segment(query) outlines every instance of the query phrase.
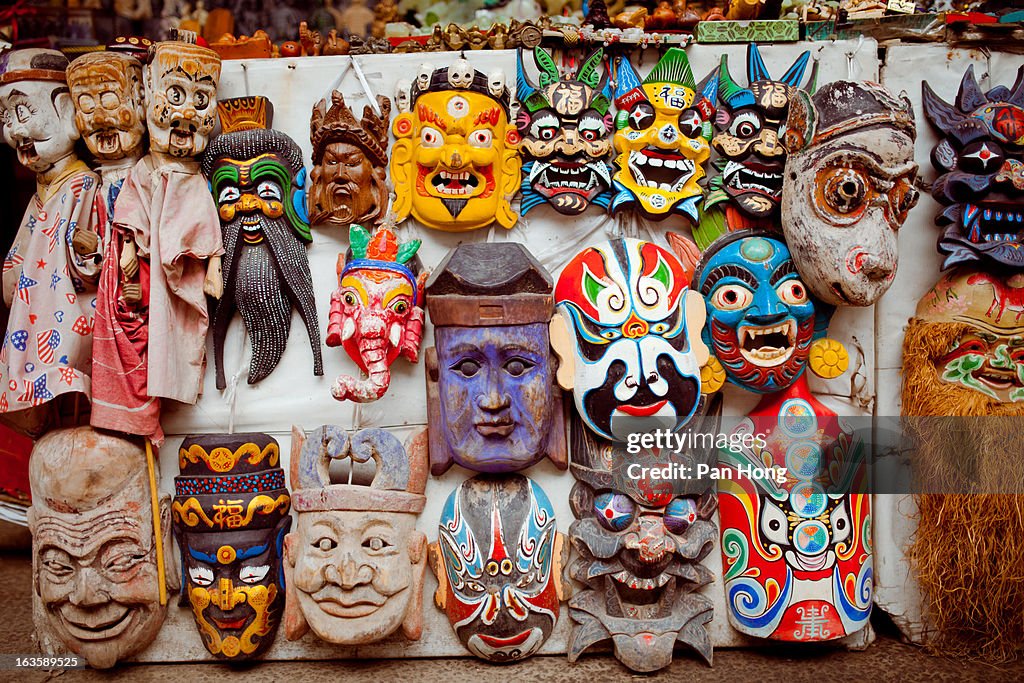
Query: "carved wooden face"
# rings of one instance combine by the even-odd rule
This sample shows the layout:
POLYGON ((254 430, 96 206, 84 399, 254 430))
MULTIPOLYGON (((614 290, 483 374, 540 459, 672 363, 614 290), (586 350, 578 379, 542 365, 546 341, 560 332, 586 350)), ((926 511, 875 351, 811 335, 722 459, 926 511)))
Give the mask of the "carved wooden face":
POLYGON ((220 58, 211 50, 194 45, 176 42, 159 43, 154 47, 150 63, 146 67, 146 89, 147 119, 151 150, 183 158, 196 157, 204 151, 217 120, 216 96, 221 68, 220 58))
POLYGON ((346 225, 353 223, 372 223, 382 214, 386 207, 387 192, 385 168, 375 167, 359 147, 348 142, 338 141, 326 145, 321 164, 314 167, 311 176, 310 202, 313 223, 331 222, 346 225))
POLYGON ((115 53, 105 52, 81 57, 68 70, 68 84, 76 111, 75 122, 90 153, 99 161, 116 160, 140 154, 146 129, 141 64, 132 57, 115 53))
POLYGON ((64 84, 51 81, 18 81, 0 86, 0 114, 2 118, 4 139, 8 145, 15 149, 19 162, 36 173, 44 173, 60 160, 73 154, 75 142, 79 136, 75 123, 75 113, 71 99, 64 84))
POLYGON ((502 663, 521 660, 537 652, 552 632, 559 613, 560 569, 559 546, 553 509, 545 494, 534 482, 520 475, 504 475, 500 477, 477 476, 461 484, 448 498, 439 523, 437 549, 438 598, 459 638, 470 652, 483 659, 502 663))

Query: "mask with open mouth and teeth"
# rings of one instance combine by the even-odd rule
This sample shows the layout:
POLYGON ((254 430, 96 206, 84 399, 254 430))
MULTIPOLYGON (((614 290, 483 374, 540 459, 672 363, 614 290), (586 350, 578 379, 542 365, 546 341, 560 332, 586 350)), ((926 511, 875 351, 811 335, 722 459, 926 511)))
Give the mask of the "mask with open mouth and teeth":
POLYGON ((426 535, 416 530, 417 517, 425 505, 424 489, 427 475, 426 432, 421 429, 411 435, 404 446, 393 434, 381 429, 364 429, 349 434, 337 426, 322 426, 307 436, 297 427, 293 427, 290 480, 295 489, 292 496, 296 517, 295 529, 285 538, 286 607, 282 625, 289 641, 299 639, 310 629, 325 642, 343 645, 357 645, 380 641, 400 629, 408 640, 418 640, 423 630, 422 595, 427 560, 426 535), (349 463, 352 483, 332 484, 330 469, 349 463), (372 459, 373 467, 368 475, 365 467, 372 459))
POLYGON ((944 269, 958 264, 980 261, 1024 269, 1024 120, 1024 65, 1019 70, 1012 88, 1000 85, 982 93, 971 64, 964 74, 954 103, 948 103, 939 97, 927 83, 922 83, 924 111, 928 119, 943 137, 931 153, 932 163, 940 175, 932 185, 932 196, 947 208, 935 219, 938 226, 946 226, 938 244, 939 251, 946 255, 944 269))
POLYGON ((642 82, 627 57, 619 60, 615 98, 617 110, 614 143, 618 155, 615 160, 617 169, 613 177, 616 194, 610 206, 613 213, 634 207, 648 219, 661 220, 673 214, 683 215, 696 224, 698 217, 697 207, 704 190, 697 182, 706 175, 703 166, 710 156, 711 122, 717 90, 717 74, 713 72, 699 85, 695 83, 686 52, 678 48, 670 48, 642 82))
POLYGON ((518 54, 517 96, 522 105, 516 124, 522 139, 521 148, 524 159, 521 209, 524 215, 535 206, 546 201, 557 211, 566 215, 579 215, 592 204, 607 210, 611 197, 611 166, 607 160, 611 147, 610 96, 607 76, 598 73, 604 50, 598 49, 589 56, 572 78, 562 79, 550 55, 539 46, 533 52, 535 63, 540 71, 539 84, 532 83, 524 68, 522 50, 518 54))
POLYGON ((519 216, 511 209, 511 201, 521 182, 521 160, 518 154, 519 135, 509 121, 509 93, 500 74, 490 76, 474 69, 465 59, 458 59, 448 67, 435 70, 424 64, 416 81, 404 83, 410 90, 395 95, 402 111, 391 124, 396 140, 392 149, 390 168, 396 195, 394 207, 397 222, 411 216, 428 228, 459 232, 485 227, 495 222, 505 228, 514 226, 519 216))
POLYGON ((649 242, 629 238, 617 239, 584 249, 563 268, 555 287, 555 303, 559 314, 551 320, 552 347, 561 360, 556 377, 563 390, 572 390, 577 410, 590 429, 604 438, 625 440, 630 433, 658 428, 674 429, 686 423, 699 407, 701 394, 700 369, 708 359, 708 349, 701 336, 706 314, 703 300, 697 292, 688 290, 688 277, 679 261, 668 250, 649 242))
MULTIPOLYGON (((718 131, 710 143, 721 156, 713 163, 721 173, 710 181, 705 210, 728 200, 745 215, 757 219, 777 216, 783 185, 783 169, 786 151, 781 143, 780 136, 786 121, 790 100, 801 85, 810 56, 810 51, 802 53, 779 80, 771 77, 755 43, 748 45, 746 68, 749 85, 744 88, 734 81, 728 67, 728 55, 722 55, 719 77, 718 97, 722 106, 716 112, 715 124, 718 131)), ((815 77, 813 72, 808 80, 813 87, 815 77)))
POLYGON ((271 647, 284 605, 282 550, 284 536, 291 529, 290 500, 281 466, 279 442, 264 433, 186 436, 179 449, 180 475, 175 478, 175 497, 172 507, 175 533, 181 551, 182 589, 179 605, 191 605, 194 620, 207 650, 217 658, 239 660, 257 657, 271 647))
POLYGON ((435 598, 437 605, 445 611, 457 635, 469 651, 482 659, 499 663, 519 661, 536 653, 553 631, 565 590, 562 577, 562 569, 568 549, 561 533, 557 532, 553 508, 543 490, 532 480, 517 474, 479 475, 464 482, 448 497, 439 520, 438 541, 430 545, 431 564, 439 583, 435 598))
POLYGON ((67 69, 68 84, 76 112, 75 122, 89 151, 99 163, 140 156, 146 131, 141 62, 131 56, 108 51, 85 54, 74 60, 67 69))
POLYGON ((221 70, 221 61, 216 52, 198 45, 175 41, 155 43, 150 52, 150 60, 144 69, 148 132, 150 140, 150 150, 181 158, 197 157, 204 151, 217 120, 216 94, 221 70))

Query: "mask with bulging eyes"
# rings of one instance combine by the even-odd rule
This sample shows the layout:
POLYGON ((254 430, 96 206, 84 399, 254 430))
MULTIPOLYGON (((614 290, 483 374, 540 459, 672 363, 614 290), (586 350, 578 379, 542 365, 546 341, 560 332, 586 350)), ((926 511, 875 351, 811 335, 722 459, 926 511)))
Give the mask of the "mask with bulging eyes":
POLYGON ((132 56, 106 51, 86 54, 74 60, 67 70, 68 84, 76 111, 76 123, 89 150, 98 161, 110 161, 140 155, 146 130, 141 63, 132 56))
POLYGON ((150 59, 144 71, 150 150, 181 158, 197 157, 204 151, 217 121, 216 95, 221 69, 221 61, 217 53, 207 48, 187 43, 169 41, 155 44, 151 50, 150 59))

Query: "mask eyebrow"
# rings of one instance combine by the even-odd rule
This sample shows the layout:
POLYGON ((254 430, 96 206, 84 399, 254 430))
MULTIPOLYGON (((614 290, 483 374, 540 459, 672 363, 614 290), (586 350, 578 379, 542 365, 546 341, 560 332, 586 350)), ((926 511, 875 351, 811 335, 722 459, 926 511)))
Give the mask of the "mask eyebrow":
POLYGON ((873 177, 888 180, 892 180, 916 170, 918 166, 916 162, 911 160, 906 163, 896 167, 884 165, 879 157, 874 152, 858 147, 852 149, 839 151, 824 158, 821 166, 836 165, 836 162, 846 162, 847 164, 864 166, 870 171, 873 177))
POLYGON ((786 260, 772 273, 769 279, 769 284, 774 285, 788 275, 797 273, 795 265, 792 260, 786 260))
POLYGON ((700 290, 702 294, 708 295, 719 281, 727 277, 733 277, 742 281, 755 289, 760 285, 757 278, 745 268, 734 264, 726 264, 714 268, 708 274, 700 290))

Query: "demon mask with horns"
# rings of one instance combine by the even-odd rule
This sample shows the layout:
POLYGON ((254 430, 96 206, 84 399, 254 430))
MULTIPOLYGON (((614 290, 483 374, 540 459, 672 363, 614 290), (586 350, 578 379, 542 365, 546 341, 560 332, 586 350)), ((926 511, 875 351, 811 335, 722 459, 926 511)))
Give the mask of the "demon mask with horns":
POLYGON ((538 85, 532 84, 524 69, 522 50, 518 54, 517 95, 522 105, 516 123, 522 139, 521 150, 527 162, 523 167, 522 210, 524 215, 535 206, 545 201, 563 215, 578 215, 594 204, 606 210, 611 199, 611 167, 607 160, 611 147, 611 118, 609 114, 610 98, 606 91, 607 77, 598 74, 604 50, 599 49, 590 55, 572 79, 562 79, 550 55, 538 46, 532 54, 540 72, 538 85))
POLYGON ((1024 116, 1024 65, 1020 69, 1011 89, 1000 85, 982 93, 971 65, 964 74, 954 103, 948 103, 937 96, 927 83, 922 84, 925 115, 943 137, 932 153, 932 163, 940 174, 932 187, 932 195, 947 208, 936 218, 936 224, 946 227, 937 247, 946 257, 944 268, 967 262, 980 261, 1024 269, 1024 116))

